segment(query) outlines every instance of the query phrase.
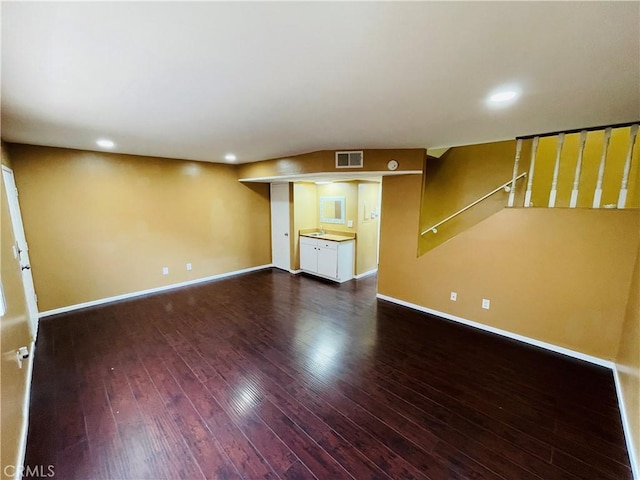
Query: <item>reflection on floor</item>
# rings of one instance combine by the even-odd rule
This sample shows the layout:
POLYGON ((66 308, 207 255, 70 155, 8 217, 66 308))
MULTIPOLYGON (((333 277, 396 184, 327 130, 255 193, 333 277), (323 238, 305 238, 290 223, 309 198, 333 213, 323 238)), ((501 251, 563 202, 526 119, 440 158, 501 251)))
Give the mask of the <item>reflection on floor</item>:
POLYGON ((267 270, 42 320, 37 346, 26 464, 55 466, 56 479, 300 478, 561 479, 631 479, 611 372, 603 369, 375 299, 375 276, 340 284, 274 270, 267 270))

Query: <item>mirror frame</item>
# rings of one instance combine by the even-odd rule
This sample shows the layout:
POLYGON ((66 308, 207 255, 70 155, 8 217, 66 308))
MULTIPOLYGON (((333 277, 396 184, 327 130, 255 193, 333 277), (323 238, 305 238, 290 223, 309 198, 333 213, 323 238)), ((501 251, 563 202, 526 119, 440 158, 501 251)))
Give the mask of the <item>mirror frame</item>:
POLYGON ((319 209, 320 223, 345 224, 345 196, 321 196, 319 203, 319 209), (340 202, 340 218, 328 218, 324 216, 324 202, 330 202, 340 202))

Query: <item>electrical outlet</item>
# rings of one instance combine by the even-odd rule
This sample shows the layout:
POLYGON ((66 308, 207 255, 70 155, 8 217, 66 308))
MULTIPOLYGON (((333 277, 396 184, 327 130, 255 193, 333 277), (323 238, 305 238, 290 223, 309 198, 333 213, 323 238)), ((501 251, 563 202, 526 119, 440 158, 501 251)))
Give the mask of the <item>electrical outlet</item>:
POLYGON ((163 267, 162 270, 162 274, 164 275, 168 275, 169 273, 169 268, 167 267, 163 267))
POLYGON ((453 291, 450 294, 450 300, 453 301, 457 301, 457 292, 453 291))
POLYGON ((191 271, 192 269, 192 265, 191 263, 187 263, 186 265, 186 269, 187 271, 191 271))
POLYGON ((490 309, 490 300, 488 299, 482 299, 482 308, 485 309, 490 309))
POLYGON ((349 228, 353 228, 353 220, 348 220, 347 223, 347 227, 349 228))

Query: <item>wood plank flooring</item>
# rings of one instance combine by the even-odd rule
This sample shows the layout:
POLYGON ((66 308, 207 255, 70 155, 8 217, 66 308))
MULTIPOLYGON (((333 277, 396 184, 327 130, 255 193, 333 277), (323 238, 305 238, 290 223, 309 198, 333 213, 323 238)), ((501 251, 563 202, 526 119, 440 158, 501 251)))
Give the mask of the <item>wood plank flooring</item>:
POLYGON ((276 270, 263 271, 42 320, 35 359, 26 465, 54 465, 57 479, 261 479, 397 479, 575 479, 625 480, 631 475, 611 371, 375 299, 375 276, 338 285, 302 275, 296 276, 276 270))

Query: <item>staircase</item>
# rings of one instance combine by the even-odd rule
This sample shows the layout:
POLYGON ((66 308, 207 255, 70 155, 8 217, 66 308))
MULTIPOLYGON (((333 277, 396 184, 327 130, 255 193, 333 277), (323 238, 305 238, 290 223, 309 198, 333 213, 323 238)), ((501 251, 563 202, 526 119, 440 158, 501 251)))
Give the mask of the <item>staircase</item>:
POLYGON ((512 141, 450 148, 439 158, 428 157, 424 178, 420 219, 420 234, 418 257, 474 225, 507 207, 516 208, 545 208, 640 209, 640 167, 638 141, 638 123, 631 124, 616 125, 520 137, 512 141))

